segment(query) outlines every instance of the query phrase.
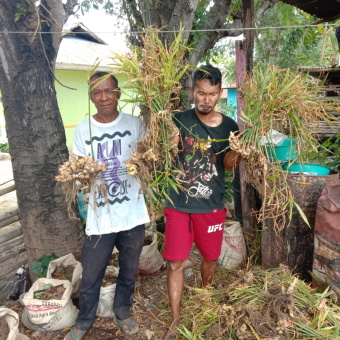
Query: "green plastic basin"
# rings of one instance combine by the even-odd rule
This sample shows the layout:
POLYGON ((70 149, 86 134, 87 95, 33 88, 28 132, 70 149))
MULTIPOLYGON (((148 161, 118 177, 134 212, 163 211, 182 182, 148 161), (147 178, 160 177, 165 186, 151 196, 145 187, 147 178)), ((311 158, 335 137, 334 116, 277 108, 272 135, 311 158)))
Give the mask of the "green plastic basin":
POLYGON ((295 159, 297 155, 296 150, 296 146, 295 141, 287 140, 286 140, 279 146, 271 146, 267 145, 267 151, 269 159, 269 160, 273 161, 277 160, 284 161, 294 160, 295 159))
POLYGON ((299 172, 310 173, 314 173, 321 176, 325 175, 329 175, 331 169, 321 165, 305 163, 294 163, 292 164, 286 163, 282 165, 284 169, 289 171, 290 172, 299 172))

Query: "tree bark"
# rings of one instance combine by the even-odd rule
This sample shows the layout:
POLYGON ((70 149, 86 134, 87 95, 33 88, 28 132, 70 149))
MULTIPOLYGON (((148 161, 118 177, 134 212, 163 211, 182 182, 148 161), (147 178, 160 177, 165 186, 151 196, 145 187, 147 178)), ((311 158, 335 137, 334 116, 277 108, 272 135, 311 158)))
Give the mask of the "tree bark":
MULTIPOLYGON (((54 84, 54 64, 61 39, 61 34, 49 34, 49 31, 61 30, 66 15, 61 1, 54 1, 48 0, 42 1, 40 6, 36 7, 33 2, 17 0, 15 1, 0 1, 0 31, 3 32, 0 39, 0 86, 2 93, 7 132, 9 143, 21 221, 28 257, 29 265, 43 254, 49 254, 53 252, 60 256, 71 252, 79 258, 81 241, 83 237, 82 229, 79 221, 69 219, 67 212, 65 197, 55 179, 59 166, 68 159, 68 153, 63 125, 57 102, 54 84), (15 22, 15 15, 18 11, 17 3, 25 7, 25 11, 19 20, 15 22), (40 34, 41 29, 47 33, 40 34), (41 26, 41 20, 45 20, 41 26)), ((72 0, 66 3, 71 4, 72 0)))

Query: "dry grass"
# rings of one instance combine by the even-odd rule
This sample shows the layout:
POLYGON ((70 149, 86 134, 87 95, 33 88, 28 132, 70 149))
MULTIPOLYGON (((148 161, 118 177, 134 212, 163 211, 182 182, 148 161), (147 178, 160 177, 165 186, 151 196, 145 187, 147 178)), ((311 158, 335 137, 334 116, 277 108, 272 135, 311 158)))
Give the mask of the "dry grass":
POLYGON ((211 289, 201 289, 188 287, 183 301, 181 330, 179 339, 203 339, 207 340, 226 339, 252 340, 265 339, 277 340, 292 339, 338 339, 340 332, 340 307, 335 304, 335 295, 326 291, 322 294, 318 293, 296 277, 292 275, 287 267, 283 267, 266 271, 258 267, 247 270, 231 271, 219 269, 215 281, 215 287, 211 289))
MULTIPOLYGON (((189 66, 184 59, 189 48, 182 43, 182 33, 178 34, 170 46, 164 45, 160 39, 158 30, 149 27, 143 39, 144 48, 137 48, 127 55, 115 55, 113 65, 115 74, 120 73, 126 75, 127 81, 124 85, 123 90, 128 90, 133 95, 125 101, 140 106, 141 114, 147 129, 143 137, 142 142, 144 149, 155 156, 152 160, 143 158, 143 154, 133 156, 139 160, 136 167, 130 167, 136 170, 141 179, 144 191, 147 199, 150 217, 155 220, 161 217, 164 204, 168 191, 171 187, 177 189, 178 184, 172 178, 173 161, 178 151, 177 144, 173 141, 179 132, 172 120, 173 109, 178 102, 181 89, 180 79, 188 72, 189 66)), ((130 159, 126 164, 134 163, 130 159)))

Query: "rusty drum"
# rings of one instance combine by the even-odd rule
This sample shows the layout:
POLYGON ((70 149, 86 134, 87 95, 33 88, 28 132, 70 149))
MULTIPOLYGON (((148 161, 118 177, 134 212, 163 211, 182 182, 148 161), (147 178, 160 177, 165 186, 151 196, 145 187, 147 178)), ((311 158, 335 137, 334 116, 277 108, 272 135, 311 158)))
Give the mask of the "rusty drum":
POLYGON ((293 273, 297 273, 301 279, 311 281, 310 273, 312 270, 314 245, 314 228, 317 202, 326 183, 339 178, 338 174, 322 176, 311 176, 300 174, 289 174, 290 186, 295 200, 306 216, 310 226, 306 224, 296 208, 294 209, 292 219, 289 224, 280 232, 276 234, 271 222, 266 220, 263 227, 261 244, 262 252, 262 265, 265 269, 278 267, 281 263, 287 265, 292 269, 293 273))
POLYGON ((326 283, 334 290, 340 299, 340 180, 333 180, 335 181, 328 182, 323 190, 318 202, 316 216, 314 235, 314 249, 313 272, 318 281, 323 284, 326 283))

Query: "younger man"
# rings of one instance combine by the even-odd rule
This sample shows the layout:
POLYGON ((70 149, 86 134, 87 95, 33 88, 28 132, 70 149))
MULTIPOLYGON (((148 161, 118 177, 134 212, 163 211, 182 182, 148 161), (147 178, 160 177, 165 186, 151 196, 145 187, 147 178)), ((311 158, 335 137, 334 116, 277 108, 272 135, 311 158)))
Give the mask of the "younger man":
POLYGON ((236 153, 230 151, 228 139, 231 131, 238 131, 237 123, 232 119, 216 111, 215 106, 222 93, 221 83, 222 79, 221 71, 210 65, 204 65, 194 72, 192 86, 189 91, 194 100, 195 108, 174 114, 173 120, 180 130, 179 154, 177 167, 182 171, 176 178, 184 188, 177 194, 173 189, 169 195, 170 199, 166 202, 165 214, 166 218, 164 258, 168 260, 168 271, 167 284, 173 323, 165 339, 173 339, 176 328, 180 321, 180 302, 182 297, 184 280, 184 267, 194 241, 203 258, 201 265, 201 275, 203 288, 211 284, 217 267, 217 260, 220 254, 226 213, 224 206, 224 172, 225 168, 230 171, 237 166, 239 160, 236 153))

